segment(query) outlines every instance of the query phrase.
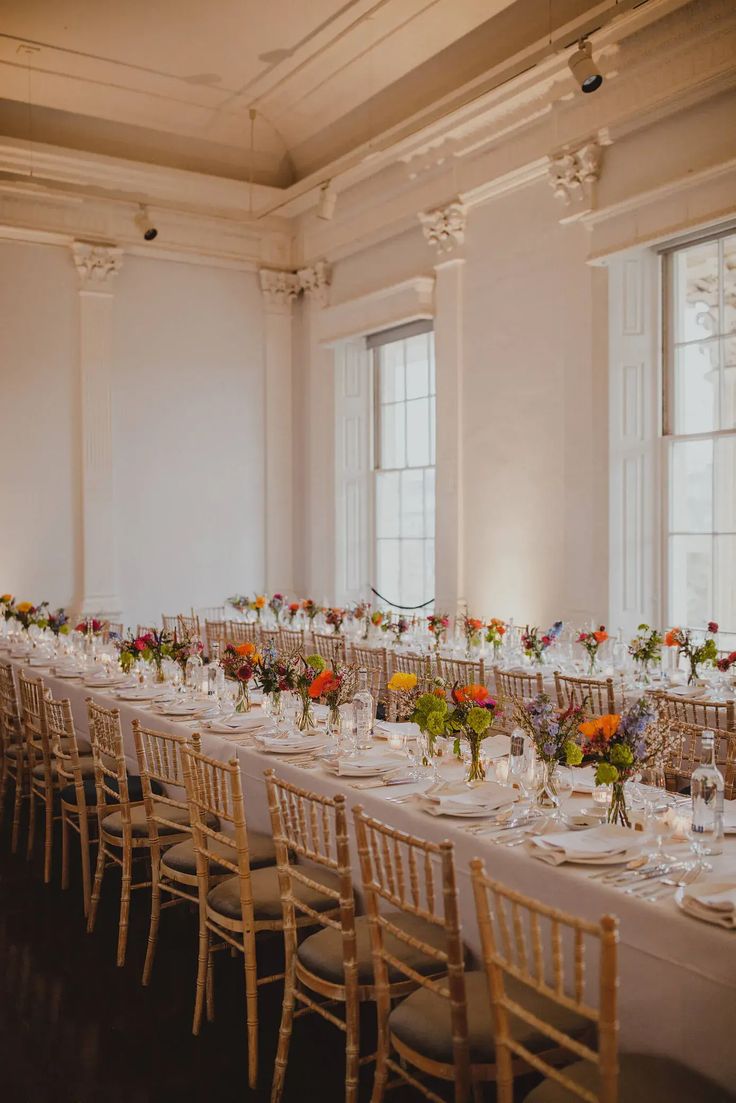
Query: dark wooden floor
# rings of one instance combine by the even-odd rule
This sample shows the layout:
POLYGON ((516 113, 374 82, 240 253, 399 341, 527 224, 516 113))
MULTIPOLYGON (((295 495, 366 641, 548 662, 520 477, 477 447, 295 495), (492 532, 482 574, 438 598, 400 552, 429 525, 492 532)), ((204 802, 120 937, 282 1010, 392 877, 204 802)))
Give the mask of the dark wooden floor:
MULTIPOLYGON (((0 1103, 187 1103, 191 1101, 226 1103, 268 1099, 280 1011, 280 984, 261 989, 261 1088, 253 1094, 247 1088, 242 959, 219 954, 216 973, 216 1019, 195 1039, 191 1033, 196 945, 196 919, 182 907, 164 912, 158 955, 150 988, 142 988, 140 979, 147 928, 148 904, 144 889, 134 898, 128 960, 123 969, 116 968, 117 886, 114 872, 108 872, 95 934, 85 934, 78 878, 65 893, 59 889, 57 868, 50 886, 42 883, 40 846, 30 864, 23 856, 11 856, 7 821, 0 833, 0 1103)), ((313 1100, 339 1103, 344 1097, 343 1036, 328 1024, 309 1016, 296 1024, 284 1101, 313 1100)), ((281 957, 280 940, 260 943, 259 971, 271 970, 281 957)), ((368 1100, 373 1070, 367 1068, 361 1096, 368 1100)), ((409 1097, 391 1092, 391 1101, 409 1097)))

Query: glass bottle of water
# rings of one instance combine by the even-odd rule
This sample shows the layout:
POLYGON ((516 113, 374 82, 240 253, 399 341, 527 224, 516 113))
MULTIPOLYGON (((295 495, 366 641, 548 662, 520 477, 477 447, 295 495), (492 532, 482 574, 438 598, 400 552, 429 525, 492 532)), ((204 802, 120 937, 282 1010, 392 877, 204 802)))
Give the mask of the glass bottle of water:
POLYGON ((694 847, 700 855, 716 855, 722 853, 724 832, 723 817, 724 779, 715 762, 715 747, 714 732, 705 729, 701 735, 702 753, 701 763, 693 772, 691 778, 692 812, 692 838, 694 847))
POLYGON ((199 646, 199 640, 195 638, 191 642, 191 651, 186 661, 185 668, 185 683, 187 688, 193 693, 201 693, 203 677, 203 661, 201 657, 199 646))
POLYGON ((359 675, 358 689, 353 700, 354 723, 356 738, 356 750, 369 750, 372 744, 373 726, 375 715, 375 703, 373 697, 368 688, 367 670, 360 670, 359 675))
POLYGON ((218 641, 214 641, 207 670, 208 692, 209 696, 218 698, 222 696, 225 686, 225 676, 224 669, 220 663, 219 654, 220 646, 218 641))
POLYGON ((520 791, 522 797, 526 797, 528 789, 527 778, 528 769, 525 751, 525 741, 523 731, 517 727, 511 734, 511 742, 508 763, 508 784, 520 791))

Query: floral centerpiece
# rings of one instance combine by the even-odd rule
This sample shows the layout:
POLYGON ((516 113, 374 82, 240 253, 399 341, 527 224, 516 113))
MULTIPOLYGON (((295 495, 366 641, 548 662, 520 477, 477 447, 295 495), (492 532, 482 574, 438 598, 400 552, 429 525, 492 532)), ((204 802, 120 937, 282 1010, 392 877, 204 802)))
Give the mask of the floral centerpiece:
POLYGON ((470 656, 472 648, 479 645, 481 641, 481 634, 483 627, 483 623, 481 619, 470 617, 467 613, 463 615, 463 628, 466 644, 466 655, 470 656))
POLYGON ((719 671, 726 674, 732 666, 736 663, 736 650, 728 655, 718 659, 716 665, 719 671))
POLYGON ((336 738, 340 738, 342 731, 342 717, 340 711, 341 706, 352 701, 355 695, 357 686, 357 668, 338 662, 333 669, 325 668, 315 677, 310 686, 308 692, 312 701, 323 701, 328 707, 328 731, 336 738))
POLYGON ((580 630, 576 642, 582 645, 587 653, 589 662, 589 672, 592 676, 595 670, 600 648, 609 638, 608 634, 604 625, 600 625, 598 629, 593 631, 580 630))
POLYGON ((317 727, 313 711, 313 699, 311 695, 311 688, 316 678, 325 670, 326 664, 321 656, 314 654, 306 657, 300 656, 296 672, 296 689, 301 699, 301 713, 297 721, 298 730, 309 733, 313 733, 317 727))
POLYGON ((254 643, 247 641, 238 645, 228 644, 221 658, 221 662, 226 676, 238 682, 239 693, 234 710, 239 713, 248 712, 251 708, 249 686, 255 675, 260 656, 254 643))
POLYGON ((350 615, 351 619, 363 627, 363 631, 362 638, 367 638, 370 621, 369 617, 370 609, 369 603, 363 602, 358 602, 350 611, 350 615))
POLYGON ((450 619, 448 615, 435 613, 428 615, 427 620, 428 628, 431 634, 434 638, 434 644, 435 650, 439 650, 442 642, 445 638, 450 623, 450 619))
POLYGON ((638 626, 636 636, 629 642, 628 651, 640 672, 640 676, 643 682, 647 683, 650 666, 661 662, 661 648, 663 640, 661 633, 655 628, 650 628, 649 624, 643 623, 638 626))
POLYGON ((381 627, 386 615, 385 613, 379 610, 374 610, 370 616, 370 622, 373 627, 377 628, 381 627))
POLYGON ((583 754, 578 742, 578 729, 583 717, 583 710, 579 707, 571 705, 564 709, 556 708, 548 694, 540 693, 527 703, 517 699, 514 705, 513 715, 516 723, 530 738, 535 748, 538 760, 542 763, 542 776, 537 793, 537 801, 541 807, 554 808, 559 805, 556 777, 558 765, 577 766, 582 762, 583 754))
POLYGON ((327 609, 325 617, 326 624, 332 627, 334 632, 337 634, 341 632, 345 616, 345 610, 336 607, 327 609))
POLYGON ((115 645, 119 654, 120 665, 124 672, 128 673, 136 661, 140 659, 154 664, 156 669, 156 681, 164 682, 163 665, 164 659, 177 660, 177 642, 171 634, 165 631, 155 631, 151 630, 139 636, 130 636, 124 639, 115 640, 115 645))
POLYGON ((93 617, 87 617, 78 623, 75 627, 75 631, 90 636, 98 636, 102 634, 105 627, 105 622, 93 617))
POLYGON ((9 594, 0 595, 0 612, 5 620, 9 620, 13 617, 14 603, 13 595, 9 594))
POLYGON ((260 621, 263 609, 267 606, 267 599, 265 595, 257 594, 249 602, 249 609, 256 613, 256 619, 260 621))
POLYGON ((392 617, 385 618, 381 626, 381 630, 386 633, 392 633, 394 637, 394 642, 398 644, 400 642, 402 635, 408 631, 410 626, 409 621, 405 618, 400 616, 394 620, 392 617))
POLYGON ((227 599, 228 604, 230 605, 243 615, 246 612, 250 609, 250 598, 244 595, 236 594, 227 599))
POLYGON ((290 602, 286 609, 286 613, 290 625, 293 625, 296 618, 300 610, 301 606, 299 602, 290 602))
POLYGON ((63 608, 59 608, 53 612, 49 611, 46 618, 46 627, 56 635, 66 635, 70 632, 70 628, 68 615, 63 608))
POLYGON ((309 598, 302 601, 302 609, 306 615, 311 625, 315 618, 321 611, 321 607, 315 603, 313 599, 309 598))
POLYGON ((608 822, 630 826, 624 786, 628 779, 645 767, 663 762, 668 749, 670 728, 666 718, 658 714, 651 700, 643 697, 621 715, 615 714, 606 715, 578 724, 578 730, 583 738, 582 750, 584 759, 596 763, 595 781, 597 785, 611 785, 611 801, 608 814, 608 822))
POLYGON ((254 676, 255 684, 270 698, 272 715, 277 718, 281 717, 283 711, 282 692, 296 689, 295 657, 291 656, 287 658, 280 657, 273 645, 269 645, 264 650, 255 664, 255 672, 254 676))
POLYGON ((281 614, 284 607, 285 601, 284 595, 280 593, 274 593, 270 599, 268 605, 274 616, 277 623, 280 621, 281 614))
POLYGON ((419 698, 424 694, 431 694, 439 698, 444 699, 446 695, 445 681, 438 677, 424 677, 420 680, 416 674, 412 672, 395 671, 388 683, 387 687, 395 704, 395 717, 398 722, 405 722, 411 720, 419 698))
POLYGON ((451 709, 445 696, 440 697, 433 693, 425 693, 420 696, 411 719, 430 740, 429 752, 432 753, 434 739, 444 735, 454 737, 454 750, 457 757, 461 757, 461 739, 467 740, 470 750, 470 761, 467 777, 468 781, 485 780, 485 769, 481 757, 482 742, 489 734, 495 718, 497 703, 484 685, 469 684, 464 686, 455 686, 451 693, 453 704, 451 709))
POLYGON ((503 643, 503 638, 506 633, 506 627, 503 621, 498 618, 492 618, 486 628, 485 639, 487 643, 491 644, 493 650, 494 658, 497 659, 500 653, 503 643))
POLYGON ((707 662, 715 665, 718 658, 717 644, 714 638, 718 631, 718 624, 712 620, 708 625, 703 639, 699 644, 694 640, 690 629, 683 629, 679 627, 672 628, 665 634, 664 642, 667 647, 676 647, 680 656, 685 656, 689 665, 688 685, 698 679, 700 665, 707 662))
POLYGON ((521 636, 521 645, 526 657, 539 664, 543 661, 544 652, 555 643, 562 630, 562 621, 556 621, 546 633, 540 635, 540 628, 527 626, 521 636))
POLYGON ((12 607, 12 616, 21 623, 26 630, 33 625, 38 625, 45 622, 47 618, 48 602, 43 602, 38 605, 25 601, 17 604, 12 607))

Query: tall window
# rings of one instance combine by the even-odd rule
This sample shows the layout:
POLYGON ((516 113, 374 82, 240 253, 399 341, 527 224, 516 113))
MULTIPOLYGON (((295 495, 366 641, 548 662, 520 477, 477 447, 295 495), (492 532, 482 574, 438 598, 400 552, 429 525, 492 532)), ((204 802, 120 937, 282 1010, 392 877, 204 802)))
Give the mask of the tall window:
POLYGON ((721 624, 721 647, 736 646, 736 233, 732 232, 671 251, 665 260, 665 340, 666 354, 664 424, 667 457, 668 487, 666 515, 668 610, 670 623, 701 627, 714 618, 721 624))
POLYGON ((394 333, 380 334, 367 341, 373 351, 374 373, 374 573, 376 589, 389 601, 397 605, 414 606, 433 599, 434 595, 435 479, 435 371, 433 335, 426 324, 419 323, 394 333))

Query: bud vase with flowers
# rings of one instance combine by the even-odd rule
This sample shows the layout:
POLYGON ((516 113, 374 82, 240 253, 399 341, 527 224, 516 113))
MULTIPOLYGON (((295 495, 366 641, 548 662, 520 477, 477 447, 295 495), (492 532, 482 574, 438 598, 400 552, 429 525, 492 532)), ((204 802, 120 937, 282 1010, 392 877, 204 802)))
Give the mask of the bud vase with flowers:
POLYGON ((445 638, 450 621, 449 615, 443 614, 438 614, 430 614, 427 618, 428 629, 434 640, 434 647, 435 651, 439 651, 441 645, 445 638))
POLYGON ((629 642, 628 651, 637 667, 639 684, 643 686, 649 684, 651 667, 661 662, 661 648, 663 640, 661 633, 655 628, 650 628, 649 624, 643 623, 638 626, 636 636, 629 642))
POLYGON ((313 710, 313 699, 310 692, 316 678, 325 670, 326 664, 321 656, 315 654, 306 657, 300 656, 296 672, 296 689, 299 695, 301 704, 301 711, 297 721, 297 727, 307 734, 313 734, 317 728, 313 710))
POLYGON ((693 638, 692 630, 678 627, 669 630, 665 635, 664 642, 667 647, 677 648, 678 655, 683 656, 687 659, 689 666, 688 685, 698 680, 699 668, 703 663, 717 664, 718 652, 715 637, 719 628, 717 622, 711 621, 708 625, 702 641, 698 644, 693 638))
POLYGON ((591 676, 595 674, 600 647, 608 640, 609 636, 604 625, 600 625, 598 629, 593 631, 580 630, 576 642, 582 645, 586 652, 588 657, 588 672, 591 676))
POLYGON ((583 710, 579 707, 571 705, 564 709, 557 708, 547 693, 540 693, 529 702, 515 701, 513 714, 515 722, 529 737, 535 749, 538 760, 541 764, 542 775, 537 790, 537 804, 544 809, 555 809, 559 807, 557 776, 559 766, 577 766, 582 762, 583 756, 578 740, 578 727, 583 717, 583 710))
POLYGON ((333 669, 325 668, 316 676, 308 690, 310 698, 314 701, 323 701, 328 707, 328 720, 327 725, 328 733, 340 744, 343 733, 341 707, 353 700, 357 687, 357 672, 356 668, 338 662, 333 669))
POLYGON ((462 620, 466 646, 466 657, 470 658, 474 647, 480 646, 481 640, 481 634, 483 627, 483 621, 477 618, 464 614, 462 620))
POLYGON ((440 736, 446 736, 454 739, 454 753, 458 758, 462 757, 462 740, 468 744, 470 755, 467 777, 468 782, 485 780, 485 768, 481 754, 483 740, 489 736, 495 717, 497 703, 484 685, 469 684, 463 686, 455 685, 451 691, 452 709, 444 695, 440 697, 432 693, 425 693, 418 698, 415 709, 410 719, 419 725, 420 731, 428 737, 428 754, 432 756, 435 740, 440 736))
POLYGON ((345 616, 345 612, 342 608, 332 607, 327 610, 325 614, 325 623, 330 626, 335 634, 341 633, 345 616))
POLYGON ((535 664, 541 666, 543 662, 545 653, 557 640, 562 630, 563 625, 562 621, 556 621, 547 632, 541 635, 539 627, 531 627, 527 625, 520 639, 522 649, 526 657, 535 664))
POLYGON ((236 713, 247 713, 251 707, 251 703, 249 686, 255 675, 257 666, 261 658, 254 643, 247 641, 239 645, 228 644, 221 658, 221 662, 227 677, 237 682, 239 690, 235 706, 236 713))
POLYGON ((274 646, 270 643, 263 651, 255 664, 254 683, 268 698, 271 716, 280 721, 283 714, 283 701, 282 694, 296 688, 296 657, 280 658, 274 646))

